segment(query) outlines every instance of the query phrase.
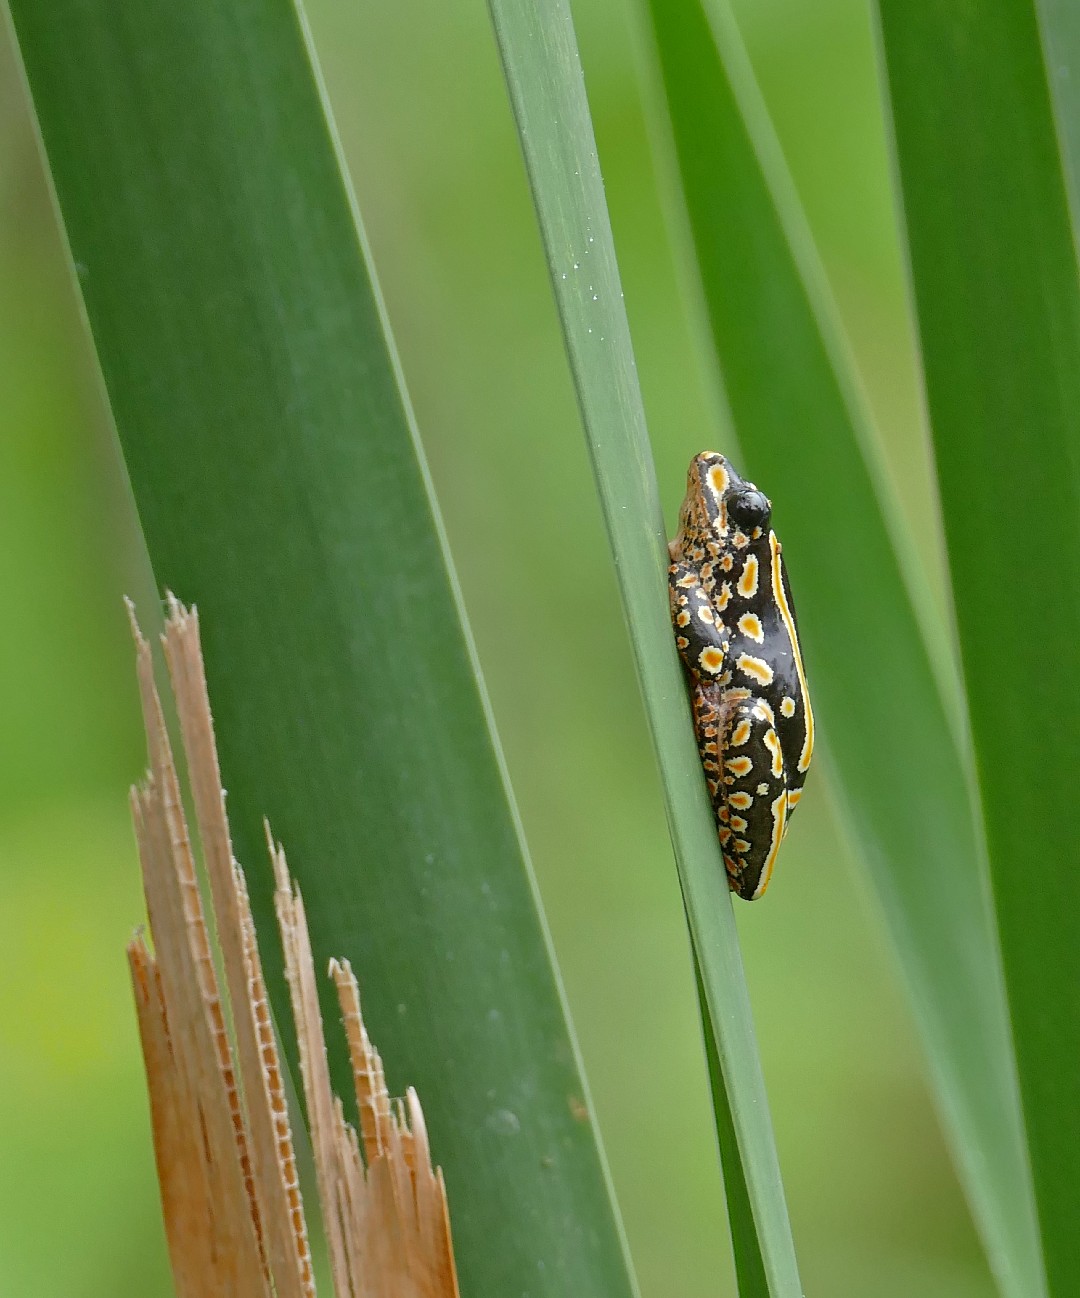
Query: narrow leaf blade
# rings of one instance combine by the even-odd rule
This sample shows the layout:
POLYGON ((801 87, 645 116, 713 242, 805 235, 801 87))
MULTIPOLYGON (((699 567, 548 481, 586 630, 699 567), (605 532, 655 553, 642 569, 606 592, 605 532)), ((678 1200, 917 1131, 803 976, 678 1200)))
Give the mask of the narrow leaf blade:
POLYGON ((724 1187, 731 1229, 734 1260, 740 1298, 752 1298, 756 1295, 768 1295, 769 1289, 763 1261, 754 1229, 753 1212, 740 1158, 731 1109, 724 1086, 723 1075, 716 1038, 713 1031, 705 987, 699 963, 695 958, 694 965, 717 1136, 723 1170, 724 1187))
POLYGON ((736 1241, 737 1257, 758 1255, 767 1288, 745 1290, 794 1298, 801 1290, 727 884, 696 747, 683 678, 670 626, 665 578, 667 555, 662 518, 603 187, 570 11, 565 1, 489 0, 571 365, 661 773, 692 938, 710 1019, 706 1032, 714 1042, 726 1092, 741 1167, 728 1169, 729 1183, 745 1183, 752 1212, 732 1215, 732 1231, 744 1231, 752 1220, 757 1239, 736 1241))
POLYGON ((1025 0, 976 9, 938 4, 917 8, 880 0, 879 11, 916 307, 1001 949, 1047 1279, 1053 1295, 1075 1292, 1080 1250, 1071 1209, 1080 1175, 1080 1136, 1074 1119, 1080 1100, 1080 1020, 1075 990, 1080 986, 1079 898, 1073 806, 1079 762, 1080 703, 1068 685, 1080 664, 1080 289, 1064 172, 1036 8, 1025 0))

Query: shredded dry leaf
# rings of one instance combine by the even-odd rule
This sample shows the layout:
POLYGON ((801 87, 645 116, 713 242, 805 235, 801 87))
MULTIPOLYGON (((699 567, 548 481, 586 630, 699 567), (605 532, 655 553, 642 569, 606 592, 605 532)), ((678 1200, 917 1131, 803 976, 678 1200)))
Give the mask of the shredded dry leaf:
MULTIPOLYGON (((153 1138, 170 1257, 178 1298, 312 1298, 315 1284, 282 1073, 243 872, 233 858, 199 640, 198 617, 170 596, 163 644, 178 715, 201 851, 207 874, 233 1037, 230 1041, 174 758, 154 677, 151 650, 131 613, 150 770, 131 798, 154 952, 139 933, 128 946, 149 1093, 153 1138)), ((298 1038, 304 1094, 310 1121, 317 1182, 336 1298, 458 1298, 445 1189, 441 1171, 432 1169, 423 1116, 414 1090, 391 1104, 379 1056, 363 1027, 356 981, 347 962, 331 961, 352 1063, 361 1137, 332 1092, 303 901, 267 826, 267 838, 277 886, 275 899, 298 1038)))

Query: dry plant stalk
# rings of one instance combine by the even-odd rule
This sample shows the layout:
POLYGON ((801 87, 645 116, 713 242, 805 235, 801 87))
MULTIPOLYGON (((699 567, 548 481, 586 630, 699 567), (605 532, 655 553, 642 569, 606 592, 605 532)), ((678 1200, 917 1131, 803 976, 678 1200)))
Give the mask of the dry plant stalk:
MULTIPOLYGON (((234 1041, 230 1041, 175 763, 154 678, 151 649, 131 615, 151 769, 131 797, 154 953, 139 933, 128 946, 149 1093, 154 1146, 171 1262, 178 1298, 313 1298, 315 1286, 282 1075, 244 876, 233 858, 201 653, 197 616, 170 596, 163 645, 179 719, 199 837, 208 880, 234 1041)), ((304 1092, 311 1126, 317 1179, 336 1298, 459 1298, 442 1173, 432 1169, 423 1118, 414 1090, 391 1105, 379 1056, 368 1039, 360 1013, 357 985, 347 962, 331 961, 353 1068, 361 1130, 359 1139, 331 1088, 310 943, 301 896, 288 875, 284 853, 266 830, 277 886, 275 898, 299 1043, 304 1092)))

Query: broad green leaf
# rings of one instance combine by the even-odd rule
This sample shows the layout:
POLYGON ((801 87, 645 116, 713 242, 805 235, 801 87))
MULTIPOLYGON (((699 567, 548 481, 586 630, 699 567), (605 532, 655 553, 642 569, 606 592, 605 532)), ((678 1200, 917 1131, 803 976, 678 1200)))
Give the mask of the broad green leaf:
MULTIPOLYGON (((633 1290, 569 1035, 522 846, 397 366, 295 8, 286 0, 245 0, 223 5, 14 0, 11 7, 68 239, 157 580, 198 605, 238 856, 245 865, 264 938, 275 931, 261 817, 267 814, 304 892, 318 962, 348 956, 359 976, 366 1015, 398 1094, 411 1082, 422 1094, 435 1156, 445 1169, 463 1293, 628 1296, 633 1290)), ((277 964, 272 979, 280 1017, 287 1000, 277 964)), ((333 1061, 341 1094, 347 1075, 341 1053, 333 1061)))
POLYGON ((866 860, 909 988, 949 1137, 995 1270, 1010 1294, 1033 1294, 1038 1270, 1003 999, 958 726, 953 723, 955 676, 944 637, 911 595, 921 587, 913 558, 877 469, 873 439, 810 237, 730 11, 723 0, 693 0, 677 5, 649 0, 675 146, 713 345, 749 471, 774 500, 774 522, 785 545, 819 726, 838 792, 866 860))
POLYGON ((694 738, 684 682, 671 631, 665 580, 668 552, 603 187, 570 11, 564 0, 489 0, 543 239, 660 768, 707 1017, 705 1035, 723 1078, 726 1100, 717 1106, 717 1120, 727 1164, 724 1178, 737 1209, 730 1214, 743 1295, 797 1296, 801 1292, 730 900, 694 738))
POLYGON ((1075 805, 1080 766, 1080 702, 1068 685, 1080 661, 1080 288, 1059 138, 1054 121, 1038 18, 1030 0, 1007 0, 991 6, 911 5, 880 0, 879 13, 916 310, 999 935, 1047 1279, 1052 1295, 1074 1294, 1080 1281, 1080 1247, 1074 1209, 1080 1176, 1080 991, 1080 904, 1075 805))

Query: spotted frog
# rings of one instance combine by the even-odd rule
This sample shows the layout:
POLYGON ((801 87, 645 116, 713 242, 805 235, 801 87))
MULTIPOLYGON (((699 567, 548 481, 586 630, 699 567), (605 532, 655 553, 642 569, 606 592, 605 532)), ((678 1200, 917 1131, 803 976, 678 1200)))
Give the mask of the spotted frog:
POLYGON ((761 897, 769 884, 780 844, 802 792, 813 749, 814 723, 797 631, 795 613, 780 544, 770 526, 771 502, 754 484, 743 479, 722 454, 704 451, 692 460, 676 538, 670 544, 669 590, 677 645, 688 677, 695 728, 731 889, 749 901, 761 897))

